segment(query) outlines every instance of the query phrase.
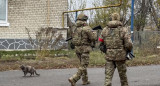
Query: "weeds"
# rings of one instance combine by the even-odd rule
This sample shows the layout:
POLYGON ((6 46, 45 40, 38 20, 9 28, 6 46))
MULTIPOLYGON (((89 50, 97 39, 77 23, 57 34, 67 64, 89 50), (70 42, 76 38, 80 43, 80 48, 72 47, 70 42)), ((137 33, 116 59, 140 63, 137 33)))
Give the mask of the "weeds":
MULTIPOLYGON (((8 70, 12 70, 19 69, 19 65, 24 64, 33 66, 37 68, 38 69, 46 69, 69 68, 73 68, 78 67, 79 63, 79 61, 77 57, 76 56, 75 51, 71 50, 72 51, 62 50, 60 50, 56 51, 50 51, 49 54, 54 56, 52 57, 44 57, 44 59, 42 60, 37 60, 29 59, 31 60, 25 59, 28 57, 23 55, 28 55, 33 54, 37 51, 17 51, 13 52, 13 50, 11 54, 10 50, 7 56, 7 51, 3 52, 3 54, 0 60, 0 71, 8 70), (21 54, 19 55, 16 54, 16 53, 21 54), (21 58, 20 55, 22 55, 21 58), (59 55, 58 57, 56 56, 59 55), (32 53, 29 53, 30 52, 32 53), (26 54, 27 53, 29 54, 26 54), (14 55, 15 54, 15 57, 14 55), (66 56, 63 56, 64 55, 66 56)), ((131 66, 148 65, 155 65, 160 64, 160 57, 159 59, 160 54, 154 54, 150 53, 145 55, 144 53, 140 52, 140 50, 136 49, 134 50, 134 54, 136 57, 132 60, 127 61, 127 66, 131 66)), ((105 58, 105 54, 104 54, 97 50, 90 52, 90 62, 89 67, 104 67, 106 61, 105 58)), ((27 56, 30 57, 32 56, 27 56)))
POLYGON ((97 65, 98 66, 103 66, 104 65, 106 61, 105 60, 105 54, 99 51, 94 51, 90 53, 90 65, 93 66, 97 65))

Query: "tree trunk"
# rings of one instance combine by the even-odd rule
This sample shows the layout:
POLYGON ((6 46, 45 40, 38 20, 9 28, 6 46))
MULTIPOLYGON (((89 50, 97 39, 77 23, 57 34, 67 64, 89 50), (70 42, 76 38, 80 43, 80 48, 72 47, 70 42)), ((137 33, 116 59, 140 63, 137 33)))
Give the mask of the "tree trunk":
POLYGON ((153 17, 153 19, 158 29, 158 31, 160 31, 160 27, 157 14, 156 13, 155 8, 153 6, 153 1, 151 0, 149 0, 150 6, 150 12, 153 17))

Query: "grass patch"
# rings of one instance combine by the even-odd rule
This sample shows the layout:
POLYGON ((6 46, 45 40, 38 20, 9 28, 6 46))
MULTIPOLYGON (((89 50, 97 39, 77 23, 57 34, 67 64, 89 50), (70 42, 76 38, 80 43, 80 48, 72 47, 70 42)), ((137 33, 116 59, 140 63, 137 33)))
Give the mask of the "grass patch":
POLYGON ((127 61, 127 65, 130 66, 135 66, 150 65, 160 65, 160 54, 156 52, 152 52, 152 50, 148 49, 141 50, 138 48, 133 50, 135 51, 134 52, 135 58, 132 60, 127 61))
POLYGON ((100 52, 101 51, 94 51, 90 53, 90 65, 93 66, 104 66, 105 62, 106 62, 105 59, 105 54, 100 52))
MULTIPOLYGON (((68 68, 74 68, 79 66, 79 61, 74 51, 61 51, 53 52, 53 51, 49 53, 55 54, 59 54, 63 53, 67 54, 67 56, 55 57, 45 57, 45 58, 40 60, 26 59, 22 59, 22 58, 17 56, 17 57, 13 55, 4 55, 4 57, 2 56, 0 60, 0 71, 13 70, 21 69, 18 67, 22 64, 34 66, 37 69, 51 69, 68 68)), ((134 55, 137 56, 132 60, 127 61, 127 66, 133 66, 150 65, 159 65, 160 63, 160 54, 146 54, 146 57, 145 55, 138 52, 134 51, 134 55)), ((104 66, 106 62, 105 58, 105 54, 95 50, 90 53, 90 62, 89 67, 104 67, 104 66)))
POLYGON ((16 61, 12 61, 14 62, 8 61, 0 61, 0 71, 15 70, 20 70, 19 66, 20 68, 20 64, 21 65, 23 64, 32 66, 36 68, 37 69, 58 69, 63 68, 61 69, 68 68, 73 68, 78 67, 79 64, 77 63, 79 62, 77 58, 60 57, 53 58, 46 57, 45 59, 41 60, 25 60, 27 59, 16 61))
POLYGON ((160 56, 158 55, 149 55, 147 56, 138 56, 132 60, 128 61, 127 60, 127 65, 130 66, 136 66, 149 65, 159 65, 160 63, 160 56))
POLYGON ((22 58, 13 56, 7 55, 5 55, 1 57, 0 61, 12 62, 20 60, 22 58))
MULTIPOLYGON (((136 66, 151 65, 160 65, 160 54, 146 54, 146 56, 143 52, 143 54, 135 51, 134 53, 135 57, 134 59, 126 61, 127 66, 136 66)), ((104 66, 106 62, 105 58, 105 54, 104 54, 99 51, 94 51, 90 53, 90 66, 104 66)))

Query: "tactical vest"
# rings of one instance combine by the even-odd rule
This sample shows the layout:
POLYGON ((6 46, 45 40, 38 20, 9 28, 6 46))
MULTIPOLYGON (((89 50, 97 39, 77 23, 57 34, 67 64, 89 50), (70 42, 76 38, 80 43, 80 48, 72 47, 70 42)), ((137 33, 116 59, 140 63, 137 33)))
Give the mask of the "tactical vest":
POLYGON ((80 27, 76 29, 73 35, 72 43, 76 46, 89 45, 90 45, 90 43, 88 39, 88 35, 87 35, 85 30, 84 29, 86 28, 82 27, 80 27))
POLYGON ((124 36, 122 35, 124 35, 122 31, 122 27, 118 27, 116 28, 109 28, 107 34, 106 32, 106 36, 104 38, 104 44, 105 44, 107 49, 106 53, 108 61, 109 60, 125 60, 125 54, 126 54, 124 50, 124 41, 123 40, 124 36))
POLYGON ((104 40, 105 46, 106 44, 107 49, 122 49, 123 47, 123 37, 122 33, 121 28, 109 28, 108 34, 106 36, 104 40))

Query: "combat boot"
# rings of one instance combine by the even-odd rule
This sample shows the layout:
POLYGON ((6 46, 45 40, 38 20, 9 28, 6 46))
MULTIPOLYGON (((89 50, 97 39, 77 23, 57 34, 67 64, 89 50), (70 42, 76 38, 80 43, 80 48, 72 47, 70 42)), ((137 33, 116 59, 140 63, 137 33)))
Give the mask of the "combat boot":
POLYGON ((90 80, 89 82, 87 74, 86 69, 83 76, 82 74, 82 83, 83 81, 82 85, 85 85, 90 84, 90 80))
POLYGON ((69 78, 68 80, 71 84, 71 86, 76 86, 76 83, 72 80, 74 79, 69 78))
POLYGON ((85 85, 90 84, 90 81, 85 81, 85 83, 84 81, 82 85, 85 85))

